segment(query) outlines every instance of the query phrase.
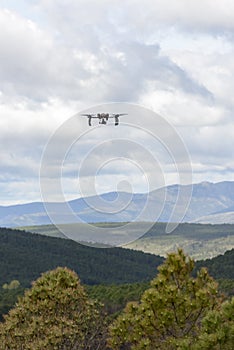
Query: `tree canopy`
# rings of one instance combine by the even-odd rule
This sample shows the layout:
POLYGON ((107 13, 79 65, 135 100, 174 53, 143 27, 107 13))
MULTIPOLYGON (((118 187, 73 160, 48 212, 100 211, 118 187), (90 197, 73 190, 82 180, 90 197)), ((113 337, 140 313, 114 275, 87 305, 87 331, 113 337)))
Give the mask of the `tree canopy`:
MULTIPOLYGON (((120 293, 121 286, 96 286, 94 290, 86 287, 92 297, 104 301, 108 294, 108 300, 114 303, 115 307, 108 304, 106 308, 112 313, 118 312, 119 316, 105 317, 103 305, 88 297, 75 272, 67 268, 57 268, 44 274, 34 282, 32 288, 26 291, 15 306, 0 324, 0 350, 111 350, 201 350, 232 350, 234 341, 234 298, 225 302, 218 291, 218 285, 205 268, 201 268, 194 276, 194 260, 185 254, 181 248, 177 252, 168 254, 167 258, 159 268, 157 276, 148 284, 125 285, 120 293), (119 307, 130 297, 138 301, 141 293, 140 301, 129 302, 123 312, 119 314, 119 307), (110 326, 108 336, 108 322, 113 322, 110 326)), ((13 281, 2 290, 11 294, 20 288, 18 281, 13 281)))
POLYGON ((152 280, 151 287, 144 292, 139 303, 137 302, 127 304, 124 311, 114 322, 110 328, 110 335, 109 343, 112 349, 118 350, 123 349, 132 349, 136 350, 145 349, 150 350, 163 349, 167 350, 172 349, 183 349, 182 344, 192 345, 195 339, 197 339, 201 330, 202 319, 209 311, 218 309, 221 300, 217 292, 218 285, 208 273, 204 267, 197 272, 197 276, 193 277, 194 262, 190 257, 186 256, 182 250, 178 250, 178 252, 169 254, 165 262, 158 268, 159 272, 156 278, 152 280))
POLYGON ((204 318, 202 322, 202 329, 197 341, 192 345, 192 350, 221 350, 233 350, 234 338, 234 298, 223 303, 220 310, 213 310, 208 313, 204 318))
POLYGON ((31 286, 31 281, 36 280, 43 272, 52 270, 59 266, 66 266, 77 273, 82 283, 89 285, 102 284, 111 284, 130 283, 144 281, 149 281, 154 277, 157 266, 163 262, 164 258, 145 253, 122 248, 107 248, 99 249, 83 245, 68 239, 50 237, 17 230, 13 230, 6 228, 0 228, 0 286, 6 283, 8 284, 13 280, 18 280, 22 286, 27 288, 31 286))
POLYGON ((45 273, 35 282, 30 290, 26 291, 24 296, 20 299, 15 308, 10 311, 9 315, 5 316, 5 322, 0 325, 0 349, 5 350, 39 350, 43 349, 50 350, 69 350, 73 349, 82 350, 105 349, 105 323, 101 314, 100 307, 96 302, 89 300, 82 286, 76 273, 66 268, 57 268, 55 270, 45 273))

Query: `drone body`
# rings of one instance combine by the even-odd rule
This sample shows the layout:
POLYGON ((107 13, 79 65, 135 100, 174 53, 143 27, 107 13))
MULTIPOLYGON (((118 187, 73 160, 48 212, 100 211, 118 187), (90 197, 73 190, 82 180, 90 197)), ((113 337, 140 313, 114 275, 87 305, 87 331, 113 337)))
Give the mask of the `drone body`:
POLYGON ((99 124, 106 125, 108 121, 109 118, 114 118, 115 120, 115 126, 119 125, 119 117, 125 115, 127 115, 127 113, 116 114, 110 113, 98 113, 96 114, 82 114, 82 116, 86 116, 88 119, 88 125, 91 126, 92 126, 91 122, 92 118, 99 119, 99 124))

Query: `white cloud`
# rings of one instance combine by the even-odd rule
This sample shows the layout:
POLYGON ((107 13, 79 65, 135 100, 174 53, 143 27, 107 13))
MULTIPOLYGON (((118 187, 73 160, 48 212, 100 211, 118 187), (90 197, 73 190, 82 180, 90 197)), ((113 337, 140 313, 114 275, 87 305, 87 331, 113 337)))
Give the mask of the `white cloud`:
MULTIPOLYGON (((233 127, 232 123, 234 107, 233 91, 234 87, 233 39, 234 21, 234 3, 230 0, 219 1, 209 0, 189 2, 185 0, 147 0, 143 2, 136 0, 128 0, 124 2, 103 0, 98 1, 50 0, 25 1, 21 7, 13 1, 4 3, 5 8, 0 8, 0 80, 0 114, 1 178, 5 191, 2 186, 2 201, 6 201, 14 187, 15 198, 21 199, 24 189, 30 199, 38 190, 38 173, 42 151, 50 135, 65 121, 77 112, 94 104, 124 101, 138 103, 154 110, 163 116, 176 127, 189 150, 194 167, 194 180, 212 180, 233 177, 233 127), (19 180, 21 188, 17 191, 19 180)), ((171 183, 177 179, 176 172, 166 163, 165 168, 165 180, 171 183)), ((148 173, 151 173, 149 163, 144 155, 135 151, 148 173)), ((140 175, 130 178, 135 188, 140 188, 140 175)), ((87 130, 86 121, 79 119, 79 132, 87 130)), ((142 119, 129 115, 127 120, 141 125, 142 119)), ((100 141, 99 137, 92 135, 86 142, 91 144, 100 141)), ((98 187, 100 191, 107 189, 106 178, 103 184, 99 180, 98 187)), ((114 175, 118 172, 116 167, 109 167, 108 174, 114 175)), ((128 134, 134 138, 143 137, 134 130, 128 134)), ((81 149, 84 153, 88 144, 80 142, 81 149)), ((124 180, 128 170, 123 167, 121 176, 124 180)), ((106 129, 102 136, 105 141, 110 129, 106 129)), ((113 148, 106 149, 107 155, 111 155, 113 148)), ((63 134, 64 143, 70 136, 63 134)), ((133 151, 129 148, 129 156, 135 155, 133 151)), ((94 163, 88 169, 89 176, 94 163)), ((68 184, 73 180, 67 177, 68 184)), ((155 130, 156 124, 151 129, 155 130)))
MULTIPOLYGON (((148 34, 149 30, 158 26, 176 26, 187 30, 190 29, 198 31, 204 30, 213 31, 228 29, 233 30, 234 26, 234 3, 230 0, 224 0, 221 2, 218 0, 206 0, 193 2, 185 0, 175 0, 172 2, 169 0, 146 0, 143 2, 136 0, 126 0, 123 4, 115 0, 110 1, 106 0, 101 0, 98 2, 94 0, 79 1, 71 0, 67 1, 63 0, 41 0, 38 5, 45 14, 50 17, 51 22, 56 28, 60 28, 68 34, 71 30, 70 21, 79 29, 86 24, 90 26, 91 32, 97 25, 101 32, 104 27, 108 28, 109 24, 115 24, 117 32, 126 34, 130 30, 136 30, 136 33, 145 32, 148 34)), ((112 28, 111 34, 114 33, 112 28)))
POLYGON ((171 26, 180 28, 184 30, 199 31, 211 31, 217 34, 217 31, 230 30, 234 30, 234 3, 230 0, 225 0, 221 2, 217 0, 189 1, 185 0, 174 0, 173 2, 169 0, 147 0, 143 2, 132 0, 127 1, 129 17, 132 22, 139 28, 144 31, 144 27, 151 29, 156 26, 171 26))
POLYGON ((22 98, 26 98, 38 102, 48 101, 51 98, 59 97, 61 99, 74 98, 79 88, 79 79, 83 78, 85 74, 81 66, 74 60, 72 52, 61 46, 58 47, 55 40, 51 37, 49 33, 44 31, 35 23, 23 18, 16 14, 7 10, 0 10, 0 25, 2 29, 0 36, 0 45, 1 49, 0 68, 1 87, 2 93, 12 97, 15 100, 22 98))

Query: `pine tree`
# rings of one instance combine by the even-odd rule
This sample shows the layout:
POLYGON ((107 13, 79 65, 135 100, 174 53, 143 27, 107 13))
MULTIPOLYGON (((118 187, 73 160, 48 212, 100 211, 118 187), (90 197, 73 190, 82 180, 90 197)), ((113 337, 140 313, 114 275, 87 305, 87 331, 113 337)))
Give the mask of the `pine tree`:
POLYGON ((26 291, 24 296, 20 299, 16 307, 9 312, 9 315, 5 316, 5 322, 0 325, 0 349, 5 350, 40 350, 44 349, 49 350, 81 350, 105 349, 105 323, 102 318, 100 307, 97 303, 90 301, 80 283, 78 276, 72 271, 65 268, 57 268, 55 270, 45 273, 35 282, 30 290, 26 291))
POLYGON ((181 248, 177 253, 170 253, 164 263, 158 268, 159 272, 156 278, 151 281, 151 287, 143 293, 140 302, 129 303, 122 314, 114 321, 110 328, 110 336, 109 343, 111 348, 115 350, 126 349, 138 350, 143 349, 152 350, 161 349, 159 350, 183 349, 185 344, 190 347, 201 332, 201 321, 208 311, 215 309, 220 304, 220 300, 217 290, 217 284, 209 275, 206 269, 204 268, 197 272, 197 276, 193 278, 194 261, 189 257, 185 255, 181 248))
POLYGON ((233 350, 234 346, 234 296, 232 299, 223 303, 220 310, 216 310, 210 311, 202 321, 202 326, 201 333, 197 342, 193 345, 192 350, 221 350, 233 350))

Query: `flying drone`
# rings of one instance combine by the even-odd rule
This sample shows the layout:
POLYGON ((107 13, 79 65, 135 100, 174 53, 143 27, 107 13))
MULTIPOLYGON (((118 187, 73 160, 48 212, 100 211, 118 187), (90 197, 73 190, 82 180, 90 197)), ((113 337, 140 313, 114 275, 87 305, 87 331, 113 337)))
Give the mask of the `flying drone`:
POLYGON ((88 125, 91 126, 91 121, 94 117, 94 119, 99 119, 99 124, 106 125, 110 117, 115 119, 115 126, 119 125, 119 117, 125 115, 127 115, 127 113, 116 114, 110 113, 98 113, 96 114, 81 114, 82 116, 86 116, 88 119, 88 125))

